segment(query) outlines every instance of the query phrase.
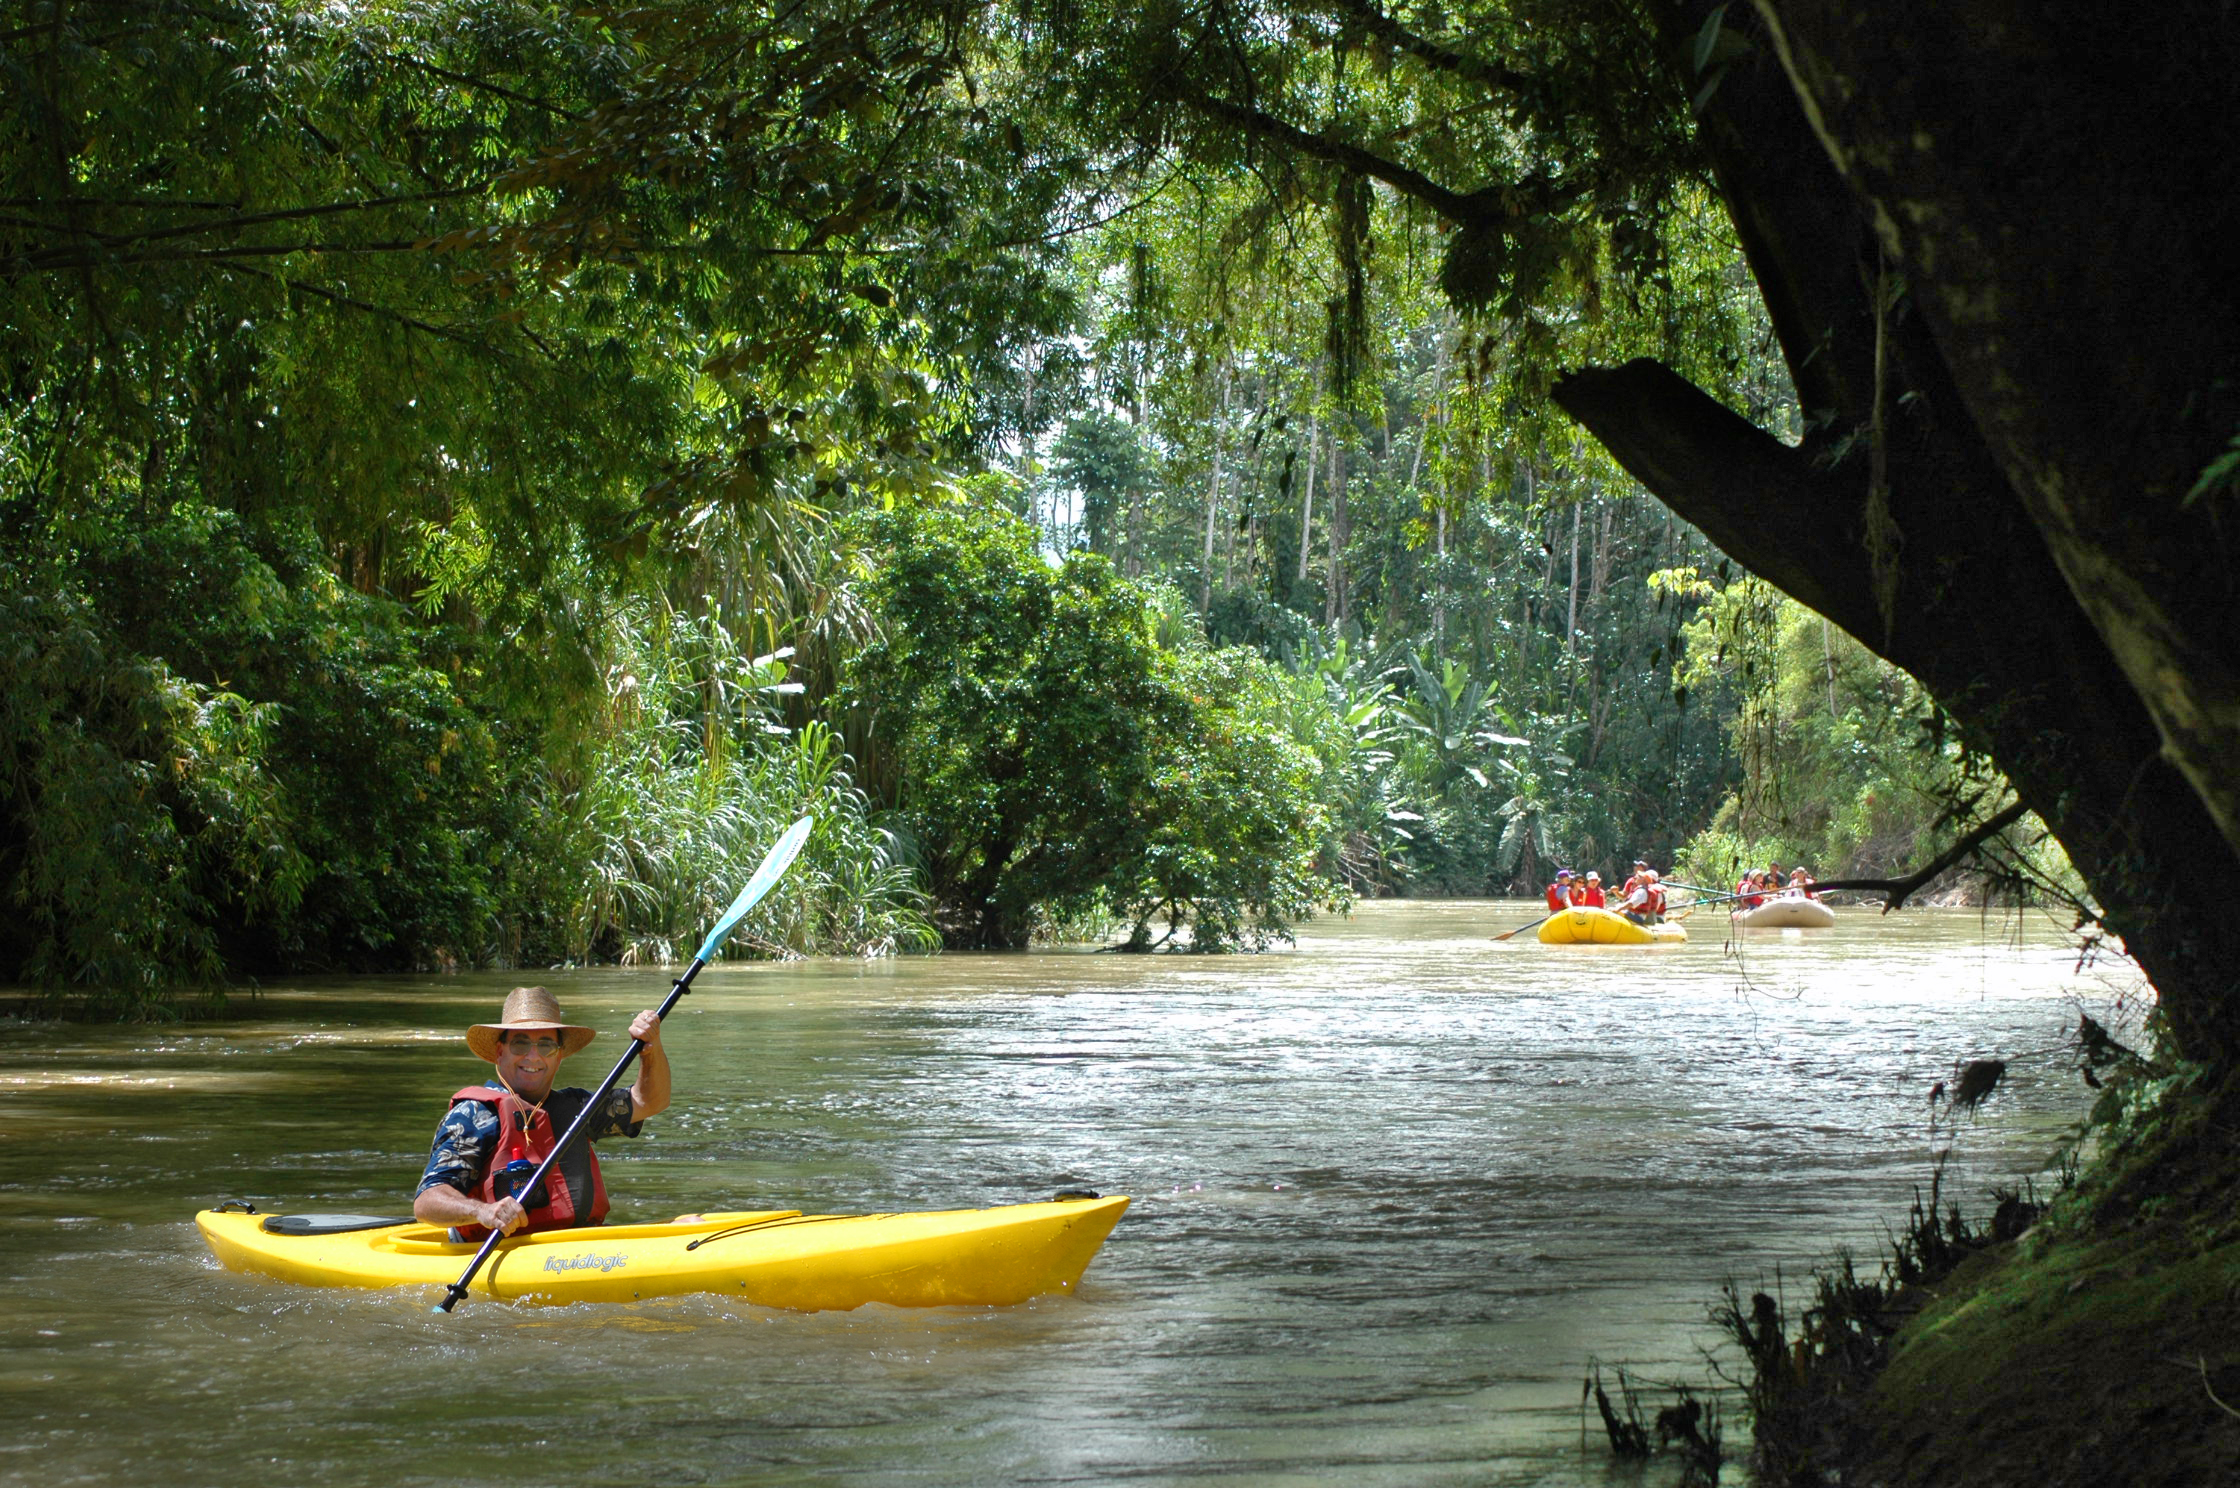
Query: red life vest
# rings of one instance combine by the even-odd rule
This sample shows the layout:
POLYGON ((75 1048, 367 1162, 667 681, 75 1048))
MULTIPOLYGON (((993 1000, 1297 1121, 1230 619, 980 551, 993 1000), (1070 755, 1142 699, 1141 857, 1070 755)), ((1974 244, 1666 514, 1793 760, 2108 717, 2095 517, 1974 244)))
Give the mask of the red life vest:
POLYGON ((1589 907, 1607 907, 1603 888, 1598 884, 1590 884, 1584 889, 1583 904, 1589 907))
MULTIPOLYGON (((600 1224, 608 1213, 608 1199, 592 1143, 580 1142, 554 1166, 544 1183, 519 1197, 525 1211, 524 1222, 513 1234, 600 1224)), ((551 1153, 559 1138, 548 1111, 507 1091, 473 1085, 454 1094, 453 1101, 473 1100, 496 1106, 501 1130, 481 1181, 469 1196, 486 1205, 506 1196, 504 1168, 518 1157, 538 1165, 551 1153)), ((464 1240, 479 1241, 491 1232, 475 1223, 455 1226, 464 1240)))
POLYGON ((1546 890, 1546 899, 1552 911, 1560 911, 1570 906, 1564 888, 1556 884, 1550 884, 1546 890))
POLYGON ((1652 917, 1661 918, 1666 914, 1666 898, 1660 886, 1651 886, 1648 891, 1648 898, 1645 908, 1652 917))

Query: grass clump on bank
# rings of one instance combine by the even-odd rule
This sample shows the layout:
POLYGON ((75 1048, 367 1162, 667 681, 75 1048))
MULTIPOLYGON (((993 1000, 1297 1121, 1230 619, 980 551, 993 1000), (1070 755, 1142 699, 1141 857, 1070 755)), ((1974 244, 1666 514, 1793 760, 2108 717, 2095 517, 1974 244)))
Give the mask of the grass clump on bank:
POLYGON ((1770 1488, 1866 1483, 1895 1488, 2214 1483, 2240 1481, 2240 1192, 2229 1177, 2229 1154, 2240 1131, 2240 1091, 2115 1050, 2119 1067, 2079 1140, 2095 1154, 2042 1210, 2027 1194, 2005 1194, 1989 1223, 1970 1223, 1933 1188, 1915 1207, 1879 1279, 1861 1280, 1848 1260, 1816 1276, 1814 1300, 1792 1324, 1778 1300, 1757 1292, 1745 1303, 1732 1288, 1714 1316, 1748 1358, 1756 1481, 1770 1488))

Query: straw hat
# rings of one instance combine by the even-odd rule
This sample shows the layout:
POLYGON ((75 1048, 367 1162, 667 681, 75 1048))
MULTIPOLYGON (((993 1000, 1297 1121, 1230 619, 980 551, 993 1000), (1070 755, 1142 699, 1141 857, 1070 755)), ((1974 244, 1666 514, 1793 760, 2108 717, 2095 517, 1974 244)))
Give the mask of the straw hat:
POLYGON ((472 1025, 465 1034, 471 1050, 483 1060, 496 1063, 501 1042, 509 1031, 556 1031, 563 1056, 581 1050, 597 1036, 592 1028, 564 1023, 558 1002, 544 986, 514 988, 505 998, 499 1023, 472 1025))

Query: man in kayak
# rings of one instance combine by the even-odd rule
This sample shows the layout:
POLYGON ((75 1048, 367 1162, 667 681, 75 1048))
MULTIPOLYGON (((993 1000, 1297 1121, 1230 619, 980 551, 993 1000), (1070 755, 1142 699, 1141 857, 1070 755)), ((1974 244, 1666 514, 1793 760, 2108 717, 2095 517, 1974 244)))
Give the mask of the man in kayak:
POLYGON ((661 1040, 661 1019, 653 1009, 637 1014, 629 1035, 643 1043, 637 1080, 627 1091, 615 1091, 587 1123, 585 1133, 539 1187, 517 1197, 515 1189, 549 1153, 592 1097, 580 1088, 554 1089, 561 1062, 594 1040, 594 1029, 565 1023, 556 999, 543 987, 521 987, 508 994, 498 1023, 472 1025, 465 1036, 471 1050, 494 1067, 491 1083, 460 1090, 439 1126, 414 1203, 414 1216, 425 1224, 450 1226, 462 1240, 480 1240, 492 1231, 541 1230, 599 1224, 608 1210, 606 1192, 590 1142, 615 1134, 637 1137, 643 1121, 665 1109, 670 1100, 670 1068, 661 1040))

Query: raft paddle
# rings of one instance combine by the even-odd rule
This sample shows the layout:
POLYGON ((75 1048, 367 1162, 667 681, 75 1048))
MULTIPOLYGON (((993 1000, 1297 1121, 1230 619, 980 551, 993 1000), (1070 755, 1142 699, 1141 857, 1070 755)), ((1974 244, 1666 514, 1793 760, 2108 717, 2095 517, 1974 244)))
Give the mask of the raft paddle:
MULTIPOLYGON (((755 873, 705 939, 689 966, 676 980, 655 1016, 663 1021, 689 989, 692 981, 744 916, 771 890, 798 854, 813 826, 813 818, 805 817, 792 824, 766 856, 755 873)), ((594 1112, 601 1110, 613 1089, 642 1051, 643 1043, 633 1037, 626 1051, 548 1154, 517 1192, 528 1192, 544 1181, 548 1172, 572 1146, 594 1112)), ((467 1295, 470 1284, 505 1234, 493 1231, 456 1282, 446 1288, 445 1296, 432 1310, 447 1314, 467 1295)))
MULTIPOLYGON (((1703 891, 1704 897, 1692 899, 1686 904, 1675 908, 1666 918, 1675 920, 1683 918, 1697 908, 1707 904, 1740 899, 1748 896, 1735 893, 1714 893, 1703 891)), ((1694 888, 1688 885, 1676 885, 1674 887, 1694 888)))
MULTIPOLYGON (((1535 920, 1519 926, 1508 932, 1493 937, 1494 942, 1505 941, 1515 935, 1542 923, 1564 911, 1556 910, 1544 915, 1535 920)), ((1566 909, 1583 906, 1567 906, 1566 909)))

